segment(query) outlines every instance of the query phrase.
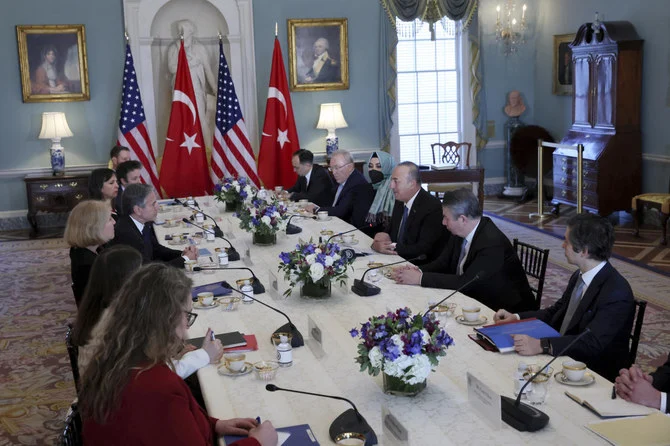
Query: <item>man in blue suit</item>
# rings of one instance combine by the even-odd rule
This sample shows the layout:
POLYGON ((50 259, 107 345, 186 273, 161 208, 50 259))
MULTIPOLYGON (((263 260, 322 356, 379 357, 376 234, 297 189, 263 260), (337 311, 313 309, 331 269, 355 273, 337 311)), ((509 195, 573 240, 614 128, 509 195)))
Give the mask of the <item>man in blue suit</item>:
POLYGON ((670 404, 668 404, 668 393, 670 393, 670 353, 666 362, 654 372, 650 374, 645 374, 638 365, 634 365, 629 369, 622 369, 615 381, 616 390, 619 395, 626 400, 639 404, 658 409, 666 413, 670 413, 670 404))
POLYGON ((607 219, 591 214, 585 213, 574 216, 568 221, 563 246, 568 262, 580 268, 572 276, 562 297, 553 305, 545 309, 512 314, 505 310, 499 310, 494 317, 494 321, 535 317, 545 322, 561 333, 560 337, 538 339, 525 335, 513 335, 515 350, 522 355, 550 354, 557 355, 578 335, 587 329, 591 331, 563 354, 586 363, 588 367, 610 380, 614 380, 622 368, 629 367, 629 340, 635 312, 634 296, 630 286, 626 280, 608 261, 614 241, 613 227, 607 219))
POLYGON ((311 204, 306 207, 307 212, 327 211, 329 215, 337 217, 357 227, 365 225, 365 219, 375 196, 375 192, 371 184, 367 182, 362 173, 355 169, 354 160, 350 153, 344 150, 339 150, 332 153, 330 161, 330 170, 338 185, 334 193, 334 198, 331 206, 319 207, 311 204))

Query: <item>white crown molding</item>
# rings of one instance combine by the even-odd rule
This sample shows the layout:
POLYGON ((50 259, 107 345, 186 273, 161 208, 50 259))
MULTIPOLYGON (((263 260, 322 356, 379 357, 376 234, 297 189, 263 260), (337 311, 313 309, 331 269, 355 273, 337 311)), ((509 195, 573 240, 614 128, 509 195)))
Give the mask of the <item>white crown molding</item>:
POLYGON ((652 161, 664 163, 670 163, 670 155, 652 154, 646 154, 642 153, 642 159, 646 161, 652 161))
POLYGON ((505 147, 505 141, 503 140, 489 140, 483 150, 498 149, 504 149, 505 147))
MULTIPOLYGON (((49 167, 39 167, 35 168, 7 169, 0 170, 0 179, 7 179, 18 178, 22 179, 27 175, 48 175, 52 174, 52 169, 49 167)), ((107 164, 91 164, 87 165, 81 165, 67 166, 66 170, 66 174, 73 173, 88 173, 95 169, 107 167, 107 164)))

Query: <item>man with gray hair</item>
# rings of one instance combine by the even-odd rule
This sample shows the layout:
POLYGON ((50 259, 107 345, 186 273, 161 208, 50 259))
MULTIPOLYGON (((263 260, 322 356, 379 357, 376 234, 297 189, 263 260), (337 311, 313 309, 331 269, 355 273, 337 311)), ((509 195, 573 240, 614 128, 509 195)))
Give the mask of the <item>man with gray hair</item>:
POLYGON ((316 40, 313 46, 313 57, 314 59, 309 71, 305 74, 305 83, 323 83, 336 82, 340 81, 340 69, 337 61, 329 56, 329 41, 323 37, 316 40))
POLYGON ((115 236, 112 244, 122 244, 131 246, 139 251, 143 257, 143 263, 148 263, 154 261, 162 261, 176 267, 184 267, 184 260, 197 260, 198 252, 195 246, 189 245, 182 251, 174 250, 161 245, 157 239, 153 225, 158 212, 157 194, 151 185, 143 184, 129 184, 123 194, 123 209, 124 215, 119 218, 115 227, 115 236))
POLYGON ((397 282, 435 288, 458 289, 479 274, 479 278, 462 291, 467 295, 496 311, 502 308, 514 308, 515 312, 536 309, 536 304, 525 273, 512 245, 507 238, 488 217, 483 217, 476 197, 469 189, 459 189, 445 193, 442 205, 443 218, 442 223, 453 234, 438 259, 419 268, 415 266, 399 268, 394 272, 394 277, 397 282))

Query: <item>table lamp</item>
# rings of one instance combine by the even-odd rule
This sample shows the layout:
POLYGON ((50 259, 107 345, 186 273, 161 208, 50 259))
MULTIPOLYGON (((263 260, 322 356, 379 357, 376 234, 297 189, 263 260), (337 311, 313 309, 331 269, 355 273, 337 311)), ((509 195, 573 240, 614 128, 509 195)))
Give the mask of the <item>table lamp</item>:
POLYGON ((328 131, 326 139, 326 152, 328 159, 334 151, 338 150, 338 138, 335 133, 336 128, 346 128, 348 125, 343 116, 341 105, 340 103, 326 103, 321 104, 319 120, 316 127, 318 129, 324 129, 328 131))
POLYGON ((51 164, 54 176, 64 175, 64 149, 60 143, 61 138, 74 136, 68 125, 65 116, 64 112, 43 112, 42 117, 42 126, 38 139, 52 139, 52 144, 50 151, 51 164))

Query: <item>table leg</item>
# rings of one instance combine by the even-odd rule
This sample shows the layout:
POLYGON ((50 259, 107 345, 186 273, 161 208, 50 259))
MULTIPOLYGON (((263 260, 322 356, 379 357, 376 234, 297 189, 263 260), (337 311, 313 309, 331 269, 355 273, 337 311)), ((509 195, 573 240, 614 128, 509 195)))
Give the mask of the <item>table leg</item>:
POLYGON ((37 223, 36 214, 32 213, 29 212, 27 215, 27 219, 32 228, 31 234, 30 235, 31 237, 36 236, 38 232, 38 228, 37 223))

